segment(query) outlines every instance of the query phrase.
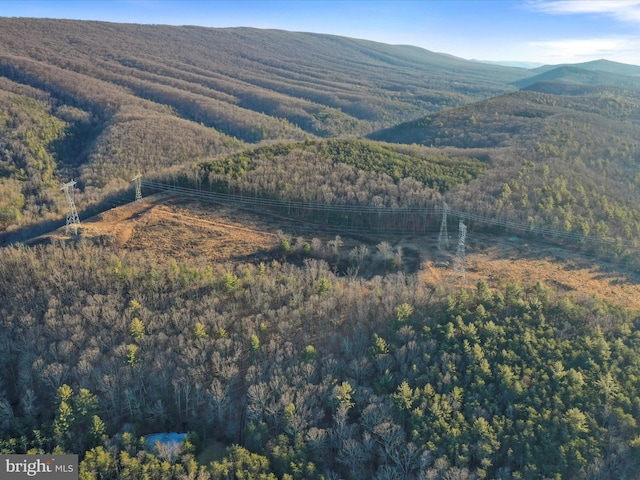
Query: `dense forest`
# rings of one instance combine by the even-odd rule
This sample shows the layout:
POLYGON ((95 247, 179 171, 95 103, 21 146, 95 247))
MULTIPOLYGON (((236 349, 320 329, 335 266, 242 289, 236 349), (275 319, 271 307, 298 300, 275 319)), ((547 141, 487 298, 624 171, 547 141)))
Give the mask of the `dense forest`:
MULTIPOLYGON (((414 277, 391 271, 369 279, 336 276, 329 267, 335 255, 349 255, 338 243, 307 239, 311 249, 290 254, 307 258, 299 267, 290 262, 211 264, 152 263, 144 252, 127 254, 86 243, 7 248, 0 252, 2 303, 2 426, 6 436, 1 451, 84 451, 82 478, 135 478, 142 470, 155 478, 273 478, 633 478, 640 469, 639 385, 640 373, 640 321, 637 314, 599 301, 558 295, 543 285, 506 284, 492 290, 482 281, 473 289, 428 288, 414 277), (138 441, 139 436, 159 429, 193 432, 183 452, 151 451, 138 441), (204 463, 202 446, 216 440, 218 445, 239 445, 223 452, 208 452, 210 463, 204 463)), ((351 256, 353 262, 384 262, 384 245, 374 252, 351 256)))
MULTIPOLYGON (((425 281, 418 250, 410 266, 399 242, 371 232, 341 238, 339 228, 347 207, 391 215, 447 206, 467 218, 471 234, 525 237, 533 249, 538 242, 582 252, 613 269, 639 270, 640 67, 603 61, 528 70, 481 64, 408 46, 394 46, 334 36, 243 28, 222 29, 0 18, 0 232, 5 243, 0 250, 0 453, 79 453, 81 480, 354 479, 631 479, 640 476, 640 314, 606 298, 565 291, 536 279, 479 281, 472 287, 459 282, 425 281), (151 183, 268 201, 322 207, 335 216, 330 232, 298 214, 290 231, 273 231, 277 247, 217 262, 207 255, 189 258, 131 248, 107 237, 51 235, 23 244, 15 241, 63 224, 67 208, 59 186, 76 179, 75 201, 82 219, 125 198, 132 200, 130 179, 139 172, 151 183), (163 430, 189 433, 181 445, 148 445, 143 436, 163 430)), ((292 213, 253 209, 265 219, 290 219, 292 213)), ((437 233, 440 216, 428 220, 437 233)))

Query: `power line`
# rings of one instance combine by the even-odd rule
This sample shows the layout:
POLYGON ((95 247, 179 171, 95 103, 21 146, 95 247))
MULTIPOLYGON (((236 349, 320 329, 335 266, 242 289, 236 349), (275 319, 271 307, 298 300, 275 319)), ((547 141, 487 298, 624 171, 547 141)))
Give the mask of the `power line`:
MULTIPOLYGON (((140 185, 152 191, 161 192, 170 192, 202 201, 227 204, 242 208, 275 210, 284 216, 301 218, 304 223, 322 224, 325 230, 359 233, 383 232, 391 234, 415 234, 426 231, 435 226, 434 217, 443 216, 443 208, 431 207, 375 207, 367 205, 347 205, 306 202, 300 202, 218 192, 185 187, 178 185, 140 179, 140 185), (358 219, 349 218, 360 214, 365 219, 356 224, 358 219)), ((603 239, 574 232, 564 232, 549 227, 518 223, 502 219, 451 209, 447 204, 446 209, 447 218, 456 217, 460 220, 504 228, 515 232, 573 242, 575 244, 588 244, 593 247, 602 246, 621 248, 637 248, 635 242, 623 241, 619 239, 603 239)), ((442 232, 442 221, 439 226, 442 232)))
POLYGON ((69 230, 73 229, 74 235, 77 235, 80 224, 79 217, 75 206, 74 197, 74 187, 77 183, 73 180, 61 186, 61 190, 64 191, 67 202, 67 213, 65 229, 65 234, 69 234, 69 230))
POLYGON ((449 247, 449 241, 447 227, 447 214, 448 206, 446 202, 443 202, 442 214, 442 218, 437 248, 441 250, 443 243, 448 250, 449 247))
POLYGON ((466 259, 465 244, 467 232, 467 228, 461 219, 459 222, 459 238, 458 245, 454 262, 454 272, 464 277, 466 276, 466 259))
POLYGON ((138 201, 142 199, 141 186, 141 181, 142 177, 141 173, 139 173, 130 181, 134 182, 135 186, 135 201, 138 201))

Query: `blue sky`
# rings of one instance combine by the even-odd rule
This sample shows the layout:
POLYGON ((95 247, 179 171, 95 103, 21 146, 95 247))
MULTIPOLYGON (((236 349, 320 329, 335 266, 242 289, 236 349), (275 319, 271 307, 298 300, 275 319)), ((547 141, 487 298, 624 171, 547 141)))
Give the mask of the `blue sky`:
POLYGON ((333 34, 394 44, 408 44, 469 59, 534 62, 543 64, 576 63, 603 58, 615 61, 640 65, 640 0, 395 0, 316 0, 107 0, 0 0, 0 16, 64 18, 132 23, 146 23, 219 27, 246 26, 333 34))

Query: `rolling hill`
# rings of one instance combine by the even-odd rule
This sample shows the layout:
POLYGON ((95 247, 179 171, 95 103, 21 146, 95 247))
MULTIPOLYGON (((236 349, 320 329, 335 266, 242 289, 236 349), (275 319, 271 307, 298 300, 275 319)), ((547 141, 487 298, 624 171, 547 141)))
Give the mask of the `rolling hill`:
POLYGON ((568 67, 572 67, 587 71, 608 73, 618 75, 633 76, 638 77, 640 74, 640 66, 625 64, 602 59, 600 60, 574 64, 546 65, 532 69, 532 74, 539 74, 559 68, 568 67))
POLYGON ((124 188, 135 173, 156 172, 174 165, 238 149, 246 142, 305 139, 314 137, 357 136, 435 111, 513 90, 510 83, 523 77, 525 70, 484 65, 408 46, 393 46, 335 36, 251 29, 218 29, 119 24, 73 21, 0 18, 0 161, 3 191, 0 201, 0 229, 14 228, 60 217, 62 198, 57 186, 72 177, 78 182, 77 201, 81 208, 100 200, 108 193, 124 188))
POLYGON ((0 19, 0 105, 1 170, 0 221, 5 230, 63 217, 64 204, 58 186, 71 177, 78 181, 77 202, 81 209, 103 200, 108 194, 126 188, 133 174, 181 175, 207 182, 221 163, 234 170, 232 188, 297 200, 331 198, 334 203, 342 194, 379 204, 404 205, 403 194, 436 202, 443 196, 454 208, 515 222, 616 243, 615 256, 631 255, 640 226, 634 191, 640 179, 637 169, 638 90, 621 86, 636 83, 638 67, 602 61, 529 70, 482 64, 409 46, 393 46, 327 35, 248 29, 217 29, 24 19, 0 19), (426 149, 367 143, 315 143, 317 138, 358 137, 391 143, 424 145, 426 149), (247 145, 258 142, 285 142, 257 163, 247 145), (379 192, 404 191, 392 202, 379 192), (319 179, 332 179, 331 187, 319 179))
POLYGON ((611 64, 616 68, 611 68, 610 62, 595 62, 589 64, 563 65, 548 69, 536 69, 532 72, 540 72, 530 77, 514 82, 515 86, 522 89, 540 82, 546 82, 551 81, 582 85, 600 85, 617 86, 627 88, 640 89, 640 68, 629 65, 619 64, 611 64))
POLYGON ((640 95, 637 90, 608 86, 569 85, 562 83, 543 82, 532 85, 525 90, 496 97, 470 105, 444 111, 369 135, 372 139, 402 143, 415 143, 439 148, 469 151, 484 149, 491 159, 492 167, 483 175, 463 186, 458 186, 449 193, 448 202, 526 223, 552 225, 561 230, 615 239, 635 249, 640 212, 636 206, 639 175, 640 144, 635 133, 640 123, 640 95))

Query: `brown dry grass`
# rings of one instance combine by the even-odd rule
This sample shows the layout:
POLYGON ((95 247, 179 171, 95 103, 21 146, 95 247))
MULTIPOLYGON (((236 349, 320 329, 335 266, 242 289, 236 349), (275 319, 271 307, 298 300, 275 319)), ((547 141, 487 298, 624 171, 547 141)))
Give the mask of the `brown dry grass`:
MULTIPOLYGON (((168 196, 160 195, 145 198, 141 201, 113 209, 81 222, 81 237, 90 240, 113 243, 122 248, 136 250, 143 250, 149 255, 157 258, 168 257, 184 260, 228 261, 271 251, 277 246, 276 235, 262 222, 254 216, 225 207, 209 206, 204 207, 196 204, 181 202, 168 196)), ((66 238, 61 229, 48 236, 52 238, 66 238)))
MULTIPOLYGON (((242 261, 251 256, 272 254, 277 248, 277 229, 287 230, 286 223, 256 214, 226 207, 182 202, 167 196, 154 196, 104 213, 82 223, 82 238, 107 239, 126 249, 144 250, 147 254, 158 258, 170 257, 186 261, 242 261)), ((528 285, 539 281, 550 287, 579 296, 593 296, 640 311, 640 280, 639 276, 567 249, 538 244, 527 244, 515 239, 497 244, 498 238, 487 236, 476 236, 471 232, 467 252, 466 276, 462 278, 454 274, 451 268, 455 247, 448 252, 437 252, 434 246, 435 239, 409 238, 396 242, 420 256, 418 275, 424 282, 431 285, 446 284, 472 288, 482 278, 492 287, 498 287, 502 282, 513 281, 528 285)), ((375 245, 383 239, 371 239, 370 250, 375 252, 375 245)), ((345 244, 354 243, 345 238, 345 244)))
POLYGON ((621 266, 614 266, 564 248, 543 245, 512 243, 492 244, 492 237, 484 237, 486 247, 474 246, 467 248, 466 274, 464 278, 454 275, 451 268, 435 268, 432 261, 425 262, 421 273, 427 282, 443 282, 473 288, 479 280, 485 280, 492 288, 506 282, 515 282, 525 285, 531 285, 538 281, 558 291, 580 296, 596 297, 640 312, 640 276, 632 272, 625 272, 621 266))
POLYGON ((202 217, 189 210, 166 205, 161 205, 148 210, 136 223, 134 233, 125 246, 132 249, 142 249, 157 255, 184 259, 189 258, 194 259, 205 258, 210 261, 223 261, 243 258, 272 250, 277 246, 276 236, 260 225, 251 225, 247 215, 235 214, 227 209, 219 208, 213 209, 207 217, 202 217))

